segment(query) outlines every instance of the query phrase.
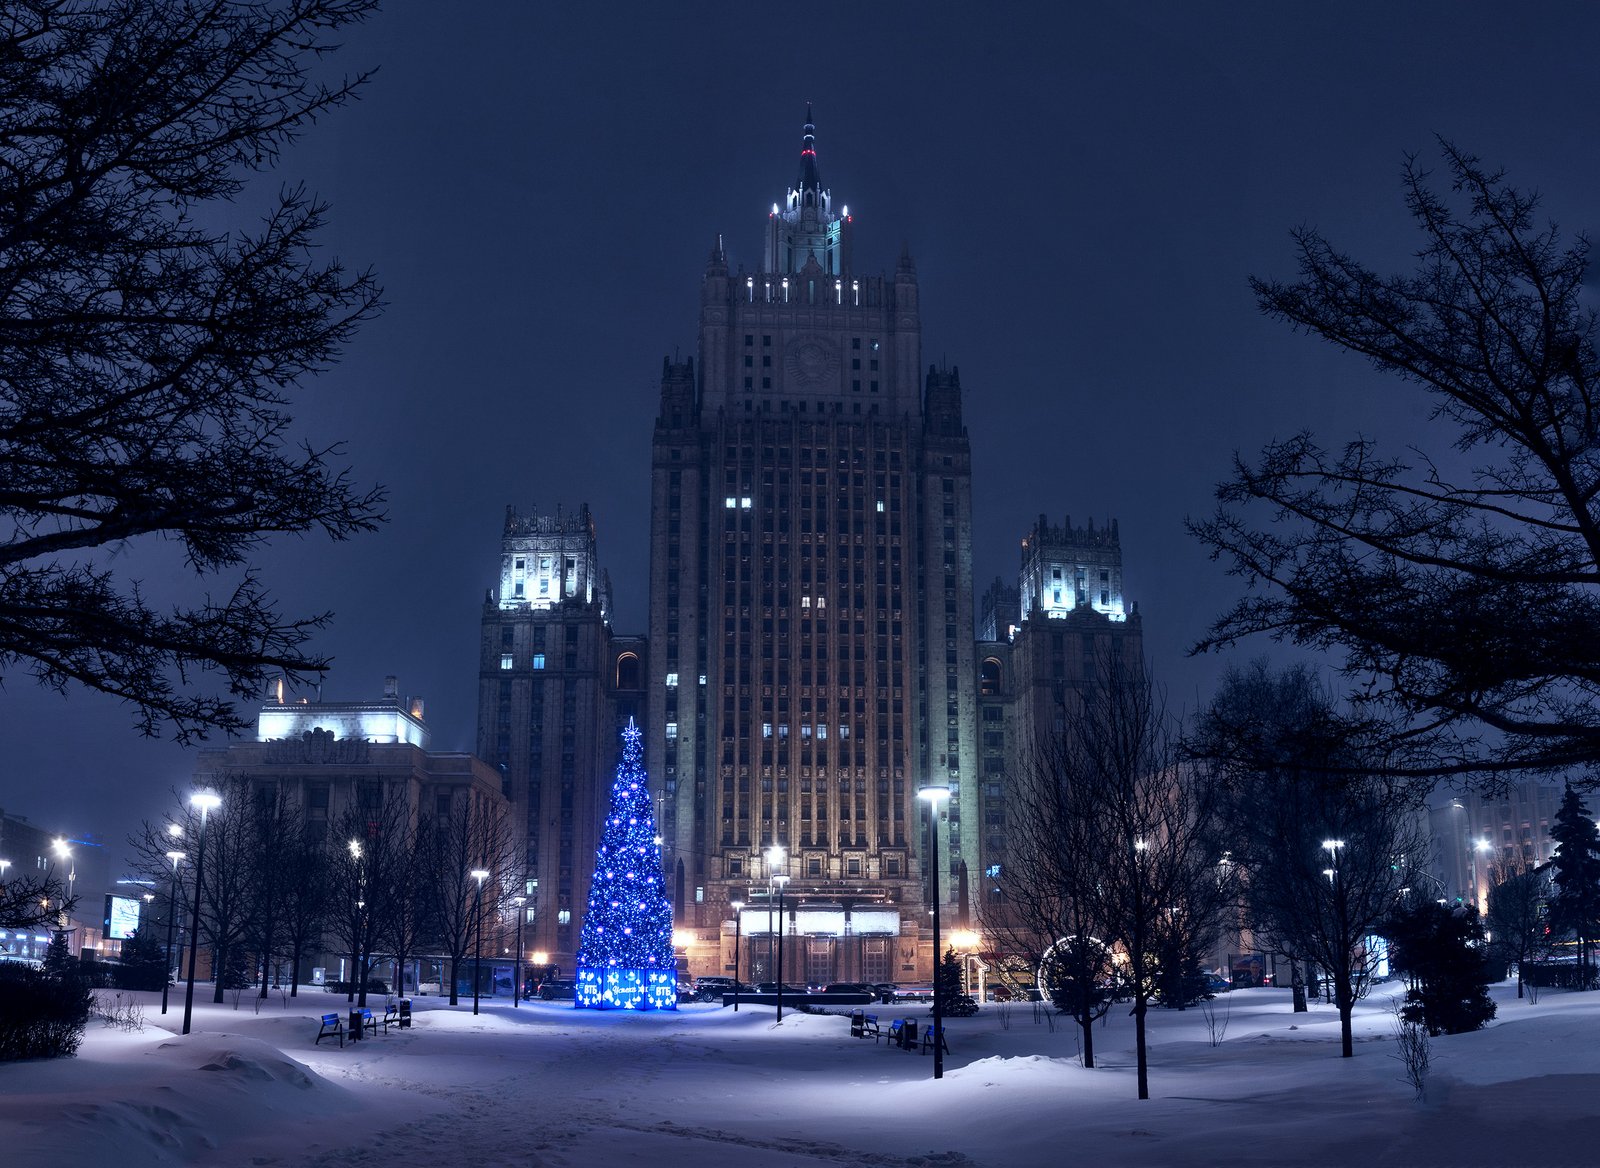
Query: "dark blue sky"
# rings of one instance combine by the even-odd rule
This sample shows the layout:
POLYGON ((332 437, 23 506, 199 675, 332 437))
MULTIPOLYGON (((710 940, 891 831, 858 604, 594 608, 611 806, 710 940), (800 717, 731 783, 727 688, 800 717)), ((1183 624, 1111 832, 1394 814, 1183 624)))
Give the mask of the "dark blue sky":
MULTIPOLYGON (((1036 515, 1120 520, 1129 593, 1144 613, 1148 652, 1179 706, 1205 698, 1222 662, 1183 654, 1237 588, 1183 532, 1184 516, 1204 514, 1232 453, 1308 426, 1332 441, 1363 433, 1397 445, 1430 442, 1423 399, 1350 358, 1258 316, 1246 277, 1293 274, 1289 229, 1311 223, 1378 269, 1405 269, 1418 245, 1401 205, 1402 162, 1443 134, 1546 195, 1546 211, 1573 232, 1595 227, 1600 176, 1593 94, 1600 11, 1587 5, 1463 3, 1293 5, 983 6, 944 4, 589 6, 400 4, 346 38, 340 68, 380 67, 362 102, 317 126, 267 181, 303 180, 334 203, 327 250, 379 272, 391 307, 353 343, 341 367, 295 393, 305 434, 346 440, 355 477, 392 488, 392 520, 380 534, 342 545, 290 540, 263 553, 261 569, 288 611, 336 611, 320 647, 335 657, 327 697, 375 696, 388 672, 426 700, 436 748, 472 750, 480 602, 496 571, 503 508, 592 505, 623 631, 644 631, 649 440, 663 355, 694 350, 699 273, 719 232, 735 265, 758 266, 765 211, 794 178, 804 102, 814 102, 823 179, 855 215, 857 268, 890 270, 903 242, 917 259, 924 312, 924 360, 960 366, 973 452, 978 581, 1016 573, 1018 541, 1036 515)), ((52 829, 120 838, 142 817, 159 818, 192 766, 189 752, 134 736, 126 710, 76 691, 64 701, 15 674, 0 693, 0 806, 52 829)), ((162 552, 130 548, 118 563, 167 588, 162 552)))

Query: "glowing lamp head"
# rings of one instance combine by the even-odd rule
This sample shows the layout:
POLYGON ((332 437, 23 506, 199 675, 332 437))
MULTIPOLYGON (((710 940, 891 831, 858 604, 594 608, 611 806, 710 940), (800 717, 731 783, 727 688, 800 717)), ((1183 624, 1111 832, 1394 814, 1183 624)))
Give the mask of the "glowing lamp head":
POLYGON ((549 963, 549 955, 547 951, 534 951, 531 956, 532 962, 537 965, 544 965, 549 963))
POLYGON ((780 845, 774 845, 766 851, 765 858, 770 868, 776 869, 784 864, 786 857, 786 850, 780 845))
POLYGON ((943 800, 950 796, 950 790, 948 786, 931 784, 919 787, 918 796, 935 807, 943 800))
POLYGON ((359 859, 362 855, 362 848, 359 841, 352 839, 348 845, 350 854, 355 858, 359 859))
POLYGON ((52 849, 59 858, 64 859, 68 858, 71 853, 70 847, 65 839, 59 837, 52 842, 52 849))
POLYGON ((219 807, 222 801, 220 795, 213 791, 203 789, 195 792, 190 796, 190 804, 204 816, 211 811, 219 807))
POLYGON ((186 853, 179 851, 167 851, 166 856, 175 867, 186 858, 186 853))
POLYGON ((730 906, 735 914, 740 913, 745 905, 745 901, 738 899, 730 901, 730 906))
POLYGON ((686 949, 695 940, 694 933, 688 930, 674 930, 672 934, 672 943, 675 948, 686 949))
POLYGON ((1344 846, 1344 841, 1337 839, 1329 839, 1322 842, 1322 848, 1333 853, 1344 846))
POLYGON ((168 836, 177 837, 183 834, 183 827, 176 823, 170 823, 167 827, 168 836))
POLYGON ((977 951, 980 943, 980 935, 970 930, 958 930, 950 935, 950 945, 958 951, 965 952, 977 951))
POLYGON ((487 879, 490 874, 488 870, 479 868, 470 871, 470 876, 477 881, 481 890, 483 882, 487 879))

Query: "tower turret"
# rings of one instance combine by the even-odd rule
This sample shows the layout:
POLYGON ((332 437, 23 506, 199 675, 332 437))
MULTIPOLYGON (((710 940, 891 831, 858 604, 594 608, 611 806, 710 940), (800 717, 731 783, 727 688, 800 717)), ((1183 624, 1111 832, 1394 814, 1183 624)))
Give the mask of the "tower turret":
POLYGON ((802 136, 799 171, 795 186, 790 189, 784 207, 774 203, 770 212, 764 269, 767 273, 799 274, 813 258, 824 274, 838 276, 850 271, 850 216, 845 206, 836 214, 831 207, 831 193, 822 186, 815 144, 815 128, 809 102, 802 136))

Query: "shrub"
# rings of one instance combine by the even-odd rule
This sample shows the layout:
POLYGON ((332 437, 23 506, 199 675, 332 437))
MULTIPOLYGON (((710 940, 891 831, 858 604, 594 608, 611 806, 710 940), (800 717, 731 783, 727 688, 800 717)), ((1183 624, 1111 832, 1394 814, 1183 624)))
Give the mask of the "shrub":
POLYGON ((87 985, 72 973, 59 976, 16 963, 0 963, 0 1061, 72 1056, 77 1050, 90 1014, 92 995, 87 985))

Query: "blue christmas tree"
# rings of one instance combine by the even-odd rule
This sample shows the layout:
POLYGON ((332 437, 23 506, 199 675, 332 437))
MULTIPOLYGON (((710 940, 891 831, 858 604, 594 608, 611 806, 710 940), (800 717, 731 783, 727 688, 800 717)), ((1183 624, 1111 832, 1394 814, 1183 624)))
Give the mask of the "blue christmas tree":
POLYGON ((666 895, 649 791, 641 758, 641 733, 631 719, 622 733, 623 753, 612 789, 610 810, 598 851, 579 952, 575 1005, 580 1008, 676 1009, 677 982, 670 906, 666 895))

